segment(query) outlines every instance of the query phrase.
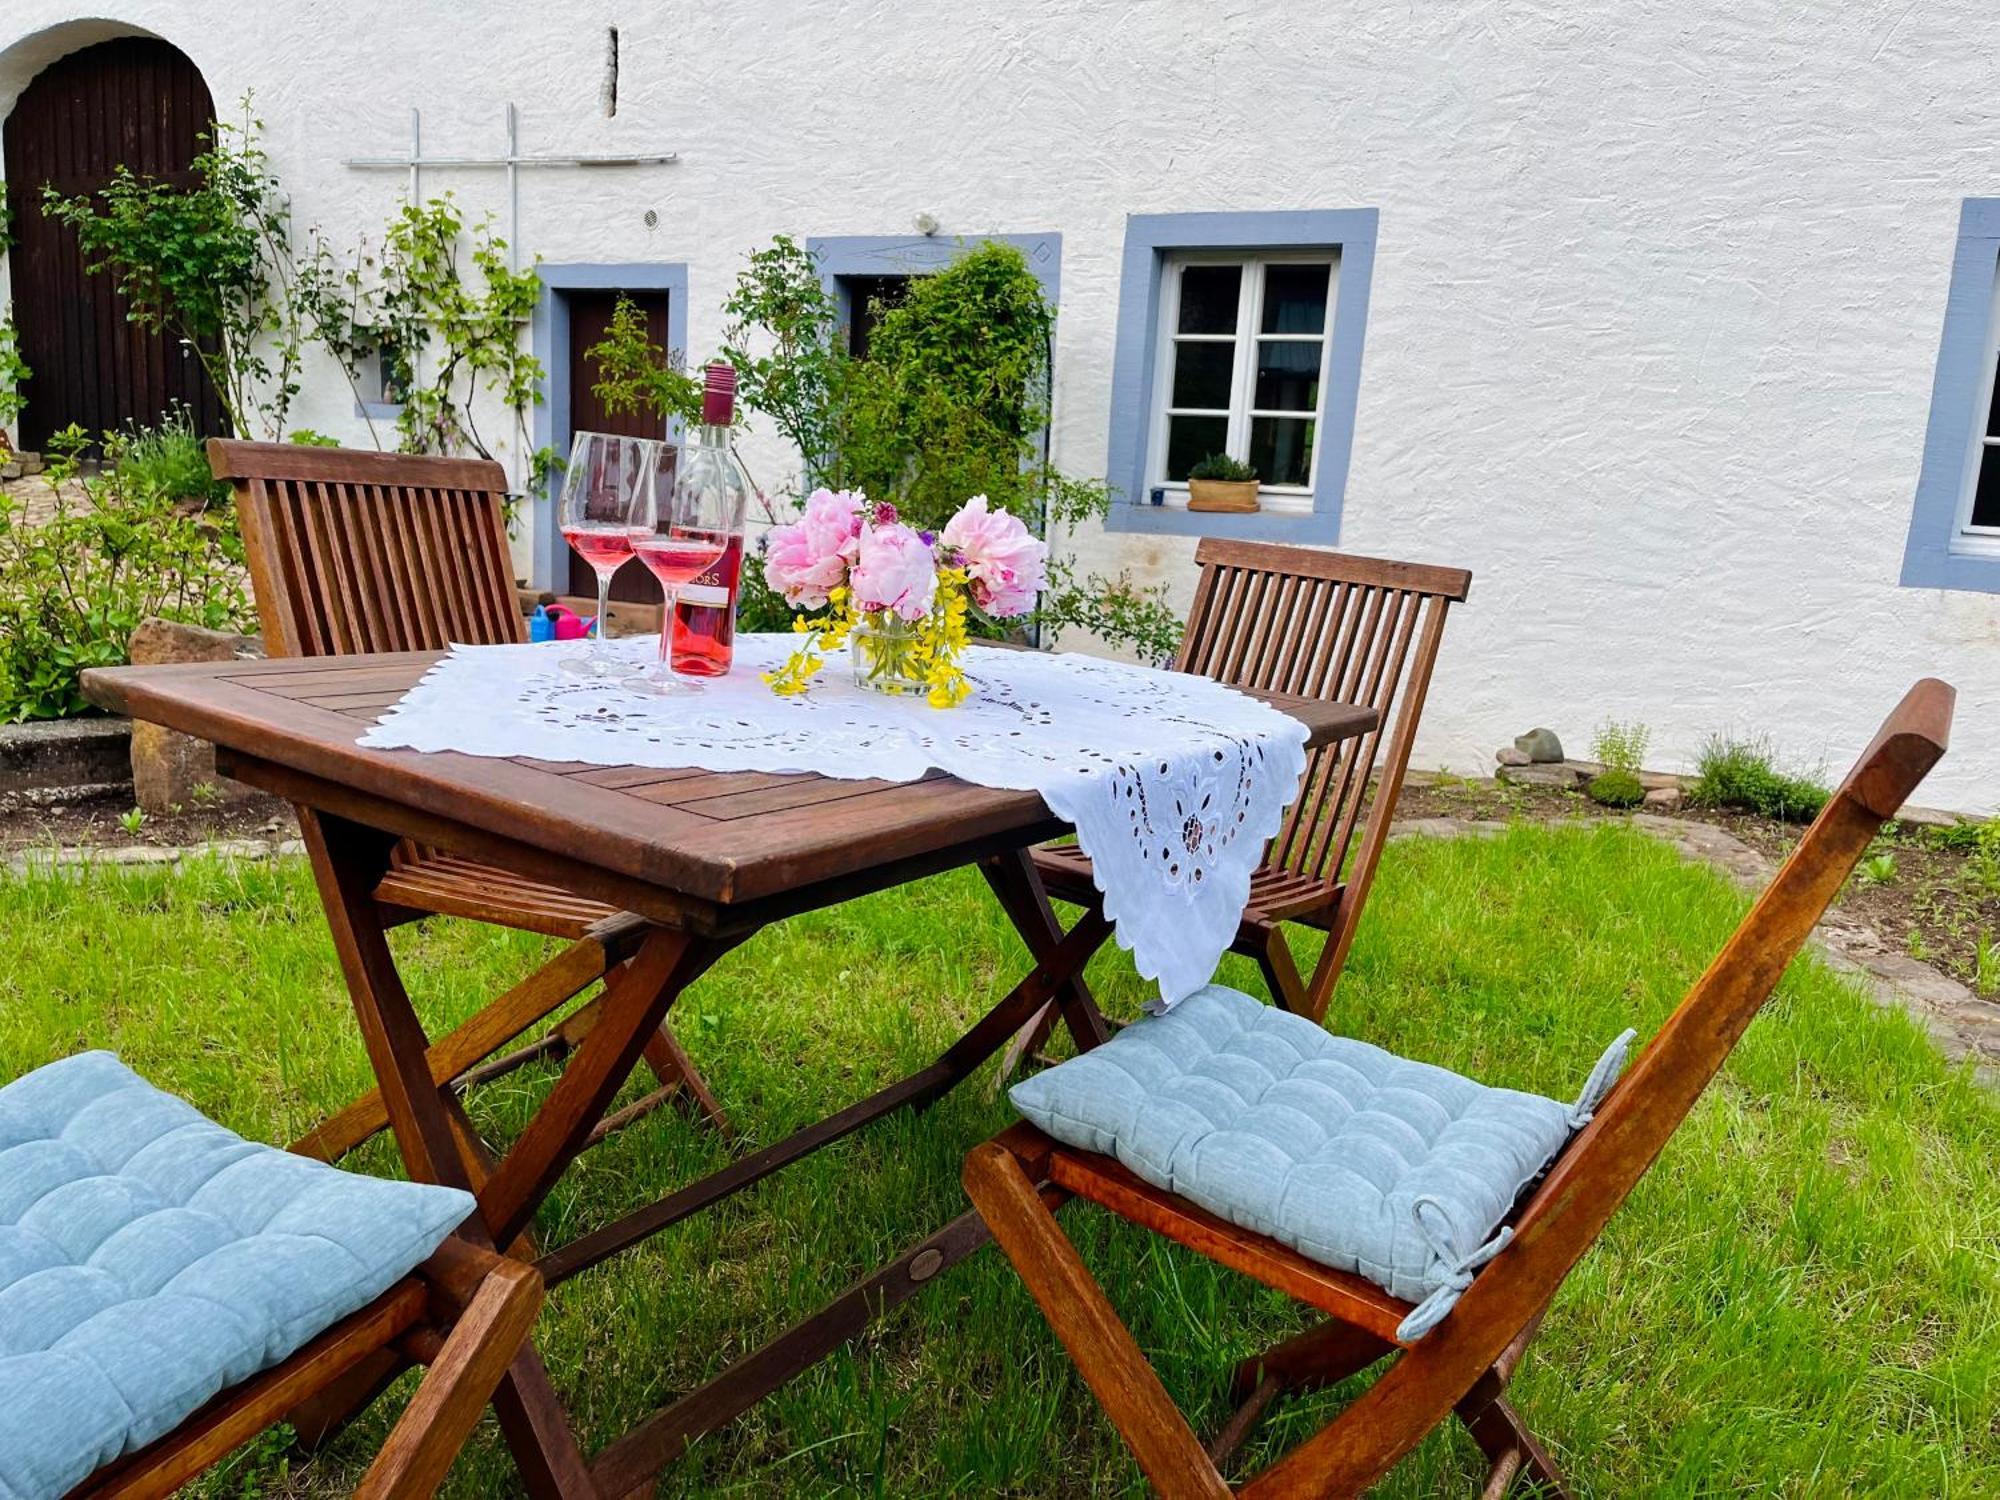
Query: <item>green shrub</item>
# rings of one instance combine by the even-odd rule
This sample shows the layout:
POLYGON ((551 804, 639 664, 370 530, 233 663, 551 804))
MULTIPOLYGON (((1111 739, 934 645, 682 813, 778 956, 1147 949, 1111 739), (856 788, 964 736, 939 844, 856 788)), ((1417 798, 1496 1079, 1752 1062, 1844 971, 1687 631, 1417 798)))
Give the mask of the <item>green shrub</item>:
POLYGON ((227 507, 233 497, 230 484, 213 477, 203 439, 196 433, 191 413, 177 403, 155 428, 131 428, 106 438, 104 446, 105 461, 114 471, 119 489, 180 505, 183 510, 227 507))
POLYGON ((1805 822, 1816 816, 1831 794, 1829 789, 1817 776, 1783 773, 1775 768, 1768 743, 1712 736, 1704 745, 1697 759, 1697 777, 1687 794, 1693 806, 1747 811, 1782 821, 1805 822))
POLYGON ((124 663, 131 633, 143 619, 153 616, 220 629, 254 629, 255 615, 244 583, 242 546, 232 507, 217 504, 203 463, 204 492, 191 495, 185 451, 169 457, 181 440, 147 433, 110 437, 105 448, 113 460, 75 496, 77 456, 90 440, 74 426, 50 441, 56 510, 42 525, 27 525, 19 502, 0 496, 0 722, 67 717, 89 711, 78 684, 84 669, 124 663))
POLYGON ((1620 771, 1636 777, 1643 768, 1643 761, 1650 738, 1650 730, 1642 721, 1622 722, 1607 719, 1594 734, 1592 745, 1592 757, 1606 771, 1620 771))
POLYGON ((1617 808, 1627 808, 1640 805, 1644 798, 1644 788, 1635 772, 1622 768, 1611 768, 1600 773, 1587 783, 1586 792, 1595 801, 1602 805, 1617 808))
POLYGON ((1258 472, 1253 466, 1222 453, 1206 456, 1191 467, 1188 476, 1190 480, 1226 482, 1248 482, 1258 479, 1258 472))

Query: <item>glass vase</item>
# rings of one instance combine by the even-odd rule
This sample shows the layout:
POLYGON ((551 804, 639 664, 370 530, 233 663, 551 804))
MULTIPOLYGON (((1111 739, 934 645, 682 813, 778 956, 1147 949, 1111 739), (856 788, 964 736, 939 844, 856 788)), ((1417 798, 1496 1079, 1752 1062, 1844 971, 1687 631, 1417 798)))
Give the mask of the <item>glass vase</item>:
POLYGON ((854 679, 859 686, 892 696, 925 696, 930 685, 918 666, 918 626, 889 611, 877 611, 864 614, 848 635, 854 679))

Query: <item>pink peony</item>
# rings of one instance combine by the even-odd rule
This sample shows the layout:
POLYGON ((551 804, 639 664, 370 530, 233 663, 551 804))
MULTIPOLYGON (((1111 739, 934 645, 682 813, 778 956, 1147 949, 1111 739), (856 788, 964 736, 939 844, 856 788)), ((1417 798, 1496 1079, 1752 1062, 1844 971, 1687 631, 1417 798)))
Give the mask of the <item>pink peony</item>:
POLYGON ((861 537, 859 557, 851 577, 858 607, 865 611, 890 610, 909 622, 921 619, 931 609, 936 589, 936 559, 914 529, 901 524, 868 528, 861 537))
POLYGON ((792 606, 814 610, 827 604, 830 591, 844 583, 858 552, 862 509, 865 498, 856 492, 835 492, 821 488, 809 495, 799 520, 772 528, 766 544, 766 577, 792 606))
POLYGON ((988 511, 988 498, 982 494, 971 497, 952 518, 942 533, 943 545, 959 553, 967 573, 974 603, 994 617, 1015 616, 1029 611, 1043 585, 1047 549, 1045 543, 1032 535, 1021 521, 1004 510, 988 511))

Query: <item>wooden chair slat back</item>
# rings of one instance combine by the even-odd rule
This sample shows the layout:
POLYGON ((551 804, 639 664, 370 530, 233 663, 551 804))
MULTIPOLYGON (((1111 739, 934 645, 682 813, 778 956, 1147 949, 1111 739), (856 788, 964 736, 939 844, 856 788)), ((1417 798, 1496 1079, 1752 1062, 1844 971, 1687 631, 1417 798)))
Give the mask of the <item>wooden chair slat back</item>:
POLYGON ((453 642, 495 644, 525 639, 502 518, 506 479, 498 463, 215 439, 207 444, 213 473, 233 484, 267 650, 276 657, 441 649, 453 642))
POLYGON ((1926 678, 1910 689, 1723 948, 1603 1102, 1520 1214, 1513 1247, 1476 1280, 1449 1321, 1481 1317, 1481 1307, 1519 1287, 1528 1313, 1545 1301, 1646 1171, 1713 1078, 1879 830, 1946 750, 1955 694, 1946 683, 1926 678))
POLYGON ((1208 539, 1196 551, 1201 574, 1176 667, 1234 685, 1324 700, 1369 704, 1381 721, 1371 734, 1324 747, 1311 755, 1302 791, 1266 852, 1265 862, 1313 878, 1338 878, 1360 823, 1370 772, 1384 748, 1398 781, 1425 697, 1448 606, 1466 598, 1471 576, 1464 570, 1374 559, 1290 546, 1208 539))

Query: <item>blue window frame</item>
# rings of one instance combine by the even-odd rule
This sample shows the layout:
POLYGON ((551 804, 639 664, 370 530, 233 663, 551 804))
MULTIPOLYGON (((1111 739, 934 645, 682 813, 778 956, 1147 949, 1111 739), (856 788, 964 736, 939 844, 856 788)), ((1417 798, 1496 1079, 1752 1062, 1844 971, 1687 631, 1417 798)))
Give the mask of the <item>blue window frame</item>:
POLYGON ((1948 294, 1921 467, 1901 575, 1902 585, 2000 593, 2000 403, 1995 377, 2000 364, 2000 199, 1966 199, 1962 205, 1958 239, 1948 294))
MULTIPOLYGON (((668 351, 686 350, 688 277, 686 263, 544 263, 537 266, 542 288, 531 321, 531 346, 543 369, 543 400, 533 409, 533 440, 537 448, 551 448, 566 461, 570 448, 570 294, 582 291, 665 291, 668 295, 668 351)), ((537 523, 531 527, 531 578, 536 588, 550 588, 557 562, 564 554, 555 494, 544 495, 537 523)))
POLYGON ((855 294, 883 278, 911 277, 941 270, 975 245, 991 241, 1014 246, 1022 252, 1052 307, 1060 304, 1061 235, 1057 233, 1001 234, 955 237, 915 235, 897 236, 824 236, 807 238, 806 247, 819 261, 823 283, 834 299, 844 330, 853 327, 855 294))
POLYGON ((1107 477, 1114 491, 1109 530, 1329 543, 1336 542, 1350 456, 1378 219, 1374 209, 1132 215, 1127 221, 1114 361, 1107 477), (1199 448, 1227 451, 1269 470, 1258 513, 1193 513, 1185 508, 1184 473, 1199 448))

